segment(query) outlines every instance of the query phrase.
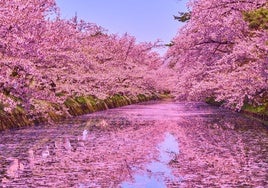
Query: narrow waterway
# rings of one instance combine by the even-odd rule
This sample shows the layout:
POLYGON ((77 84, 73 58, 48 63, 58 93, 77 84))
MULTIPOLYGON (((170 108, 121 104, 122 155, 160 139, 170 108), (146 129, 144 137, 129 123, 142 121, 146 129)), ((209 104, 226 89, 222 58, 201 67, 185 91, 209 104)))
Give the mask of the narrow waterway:
POLYGON ((120 187, 124 188, 149 187, 155 188, 172 187, 268 187, 268 128, 260 122, 229 111, 213 107, 200 103, 152 102, 144 104, 133 105, 82 116, 65 122, 59 125, 42 125, 15 130, 0 132, 0 187, 75 187, 79 188, 98 187, 120 187))

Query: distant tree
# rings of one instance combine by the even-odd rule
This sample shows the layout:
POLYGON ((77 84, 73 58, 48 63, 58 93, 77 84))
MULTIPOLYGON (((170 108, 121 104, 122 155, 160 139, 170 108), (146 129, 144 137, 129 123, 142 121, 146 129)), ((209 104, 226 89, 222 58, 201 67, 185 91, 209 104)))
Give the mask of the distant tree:
POLYGON ((174 15, 174 19, 180 21, 181 22, 185 22, 189 21, 191 16, 191 12, 178 12, 179 15, 177 16, 174 15))

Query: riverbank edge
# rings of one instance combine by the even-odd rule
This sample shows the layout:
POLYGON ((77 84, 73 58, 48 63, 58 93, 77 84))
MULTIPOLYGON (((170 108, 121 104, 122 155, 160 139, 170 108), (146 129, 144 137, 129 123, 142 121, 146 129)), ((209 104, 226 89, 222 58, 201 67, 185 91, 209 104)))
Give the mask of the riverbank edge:
MULTIPOLYGON (((262 99, 262 101, 259 105, 255 104, 245 103, 242 108, 239 112, 239 113, 244 114, 248 116, 250 116, 259 120, 263 122, 267 125, 268 125, 268 99, 266 98, 264 99, 262 99)), ((224 103, 222 102, 218 102, 216 101, 212 98, 207 98, 205 102, 210 105, 214 106, 218 106, 218 107, 222 105, 224 103)))
POLYGON ((36 125, 41 123, 45 123, 49 122, 58 123, 68 118, 73 117, 105 110, 138 103, 154 100, 162 100, 168 98, 172 98, 172 96, 166 93, 149 93, 145 94, 139 94, 135 96, 128 96, 119 94, 115 94, 105 99, 99 99, 96 97, 91 95, 68 98, 64 103, 64 106, 42 100, 36 100, 35 102, 42 107, 47 109, 47 114, 38 114, 30 115, 26 113, 24 109, 20 108, 17 108, 12 111, 12 113, 8 113, 0 110, 0 131, 17 128, 36 125), (67 108, 68 113, 63 110, 67 108))

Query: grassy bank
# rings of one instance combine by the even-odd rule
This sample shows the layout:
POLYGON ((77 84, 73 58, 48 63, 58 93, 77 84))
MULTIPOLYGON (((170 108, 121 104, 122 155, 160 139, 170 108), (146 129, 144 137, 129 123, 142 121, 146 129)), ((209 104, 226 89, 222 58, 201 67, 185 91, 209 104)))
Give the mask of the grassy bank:
POLYGON ((46 101, 38 100, 35 101, 40 107, 46 109, 47 113, 45 114, 37 114, 29 115, 23 108, 19 108, 15 109, 10 113, 5 112, 0 107, 0 131, 8 129, 16 128, 33 125, 50 121, 55 122, 59 122, 71 116, 77 116, 104 110, 128 105, 148 101, 152 100, 156 100, 163 99, 169 96, 166 94, 161 94, 151 93, 149 94, 140 94, 136 96, 125 96, 118 94, 109 97, 103 100, 99 99, 94 96, 81 96, 77 97, 69 98, 64 102, 64 107, 58 104, 52 103, 46 101), (68 109, 65 111, 62 109, 68 109))
MULTIPOLYGON (((268 121, 268 95, 266 95, 261 98, 259 98, 257 99, 258 103, 254 102, 245 102, 245 103, 242 108, 240 112, 244 114, 246 114, 254 117, 259 119, 263 121, 268 121)), ((215 106, 220 106, 224 104, 224 101, 217 102, 213 97, 208 97, 205 102, 208 104, 215 106)))
POLYGON ((244 105, 242 109, 242 113, 244 113, 257 118, 265 121, 268 121, 268 102, 264 103, 259 105, 249 104, 248 103, 244 105))

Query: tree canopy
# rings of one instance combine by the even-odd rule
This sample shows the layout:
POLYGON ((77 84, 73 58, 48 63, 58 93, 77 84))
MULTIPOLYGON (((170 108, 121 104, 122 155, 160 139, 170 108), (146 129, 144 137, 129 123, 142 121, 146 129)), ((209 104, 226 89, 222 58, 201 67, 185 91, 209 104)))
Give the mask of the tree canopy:
POLYGON ((204 100, 209 97, 213 97, 218 101, 224 101, 225 105, 240 110, 246 100, 253 100, 258 96, 264 95, 268 88, 268 47, 267 43, 268 39, 267 26, 267 0, 245 0, 241 1, 231 0, 194 0, 189 3, 191 11, 190 19, 173 40, 173 44, 170 48, 166 56, 166 60, 171 68, 177 72, 177 79, 176 92, 179 99, 200 100, 204 100))
POLYGON ((226 106, 240 110, 246 100, 253 100, 267 93, 268 87, 268 21, 268 5, 267 0, 223 0, 192 0, 189 4, 189 12, 179 14, 175 19, 186 22, 185 26, 181 29, 169 45, 169 49, 165 57, 165 61, 153 50, 159 43, 137 43, 135 37, 126 34, 122 36, 106 33, 105 29, 93 23, 89 23, 79 19, 75 15, 71 20, 60 19, 60 12, 54 0, 0 0, 0 110, 10 111, 19 106, 31 111, 43 111, 36 102, 44 100, 57 103, 63 103, 69 97, 87 95, 92 95, 102 98, 119 93, 127 95, 135 95, 141 93, 172 90, 179 100, 204 100, 208 98, 213 98, 217 101, 223 101, 226 106))
POLYGON ((10 111, 18 106, 36 112, 44 110, 36 103, 41 100, 58 103, 63 103, 68 97, 72 97, 86 95, 93 95, 99 98, 104 98, 117 93, 121 93, 127 95, 134 95, 142 93, 149 93, 164 89, 163 85, 157 83, 155 78, 160 76, 164 73, 157 70, 162 64, 161 57, 153 50, 158 44, 157 42, 153 43, 137 43, 135 37, 126 34, 122 36, 111 34, 107 34, 103 28, 93 23, 89 23, 78 19, 77 16, 69 20, 61 19, 59 10, 54 0, 0 0, 0 75, 0 110, 10 111))

